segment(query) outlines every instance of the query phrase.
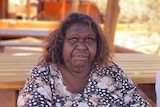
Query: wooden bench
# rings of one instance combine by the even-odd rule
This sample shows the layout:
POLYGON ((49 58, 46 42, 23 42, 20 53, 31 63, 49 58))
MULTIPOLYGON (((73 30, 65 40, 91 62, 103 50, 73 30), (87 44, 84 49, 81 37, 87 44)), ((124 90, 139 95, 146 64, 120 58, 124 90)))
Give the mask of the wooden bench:
MULTIPOLYGON (((51 31, 52 30, 48 30, 51 28, 7 28, 3 27, 5 28, 0 28, 0 52, 3 52, 5 47, 8 46, 14 46, 18 47, 16 46, 32 47, 40 47, 44 45, 42 43, 28 42, 13 42, 5 40, 1 40, 1 38, 22 38, 29 37, 40 38, 44 38, 49 35, 49 34, 51 31)), ((49 23, 48 21, 49 25, 51 23, 53 23, 54 26, 54 23, 52 22, 49 23)), ((46 22, 42 23, 44 24, 48 22, 46 22)), ((36 22, 32 22, 33 24, 36 22)), ((23 27, 24 27, 25 23, 22 24, 24 24, 23 27)), ((35 26, 34 24, 33 26, 35 26)))
POLYGON ((59 25, 59 21, 45 21, 35 20, 37 21, 29 20, 22 20, 8 19, 1 19, 0 22, 0 28, 15 29, 51 29, 51 30, 55 28, 59 25))
POLYGON ((13 29, 9 28, 0 28, 0 37, 8 37, 12 38, 21 37, 45 37, 49 35, 47 34, 49 34, 51 30, 50 31, 48 27, 48 29, 46 28, 40 29, 42 28, 37 29, 39 28, 31 28, 33 29, 29 28, 22 28, 24 29, 20 28, 17 28, 13 29))
POLYGON ((38 43, 30 42, 26 43, 16 42, 18 43, 13 42, 1 41, 0 42, 0 46, 3 46, 1 47, 6 46, 22 46, 27 47, 25 46, 30 47, 40 47, 44 45, 42 43, 38 43))
POLYGON ((28 55, 28 54, 24 56, 24 54, 22 55, 18 55, 4 54, 0 54, 0 101, 3 101, 3 104, 1 104, 1 107, 16 107, 17 93, 23 86, 24 85, 24 81, 27 77, 29 74, 30 68, 31 70, 35 63, 36 64, 38 60, 38 56, 34 55, 33 56, 28 55))
POLYGON ((58 26, 59 22, 57 21, 38 21, 24 20, 26 21, 20 20, 15 20, 4 19, 0 20, 0 51, 3 51, 6 45, 7 46, 27 46, 38 47, 43 45, 40 43, 36 43, 32 42, 28 43, 21 43, 17 42, 15 43, 11 42, 3 41, 3 39, 15 39, 27 37, 41 38, 42 39, 49 35, 49 34, 52 30, 58 26))
MULTIPOLYGON (((37 64, 38 60, 41 55, 41 54, 32 53, 14 54, 7 54, 1 53, 0 56, 0 99, 2 99, 3 101, 8 95, 10 99, 10 103, 7 103, 13 106, 11 107, 16 107, 16 103, 17 93, 24 85, 26 80, 29 75, 30 70, 34 67, 35 64, 37 64), (6 94, 6 97, 5 96, 4 94, 6 94), (3 99, 2 98, 1 96, 3 96, 3 99)), ((160 57, 158 56, 148 55, 136 53, 132 54, 121 54, 117 53, 119 54, 115 54, 114 59, 113 57, 114 62, 121 66, 124 71, 128 76, 132 78, 133 82, 136 84, 142 84, 155 83, 155 80, 156 74, 160 68, 160 57)))
MULTIPOLYGON (((155 83, 155 80, 156 74, 160 69, 160 57, 158 56, 150 55, 135 53, 128 53, 130 54, 124 53, 116 53, 113 59, 124 71, 128 76, 132 78, 132 79, 135 84, 148 83, 155 83)), ((29 72, 35 64, 37 64, 38 59, 40 55, 41 54, 35 53, 22 53, 20 56, 17 52, 17 54, 9 54, 1 53, 0 56, 0 87, 6 89, 5 88, 6 84, 2 87, 1 84, 4 81, 9 82, 16 82, 15 86, 16 85, 20 82, 20 83, 24 83, 26 78, 27 78, 29 72), (6 80, 6 76, 7 78, 8 76, 12 76, 10 78, 6 80)), ((11 88, 10 84, 9 87, 6 87, 7 88, 11 88)), ((23 86, 19 87, 22 88, 23 86)))
POLYGON ((11 48, 15 49, 20 48, 20 47, 24 49, 25 47, 27 47, 25 48, 30 47, 28 50, 29 52, 31 49, 31 47, 35 48, 42 48, 44 45, 42 40, 34 37, 22 37, 24 38, 16 39, 4 40, 0 40, 0 50, 1 54, 3 51, 4 53, 7 48, 7 50, 11 48))
POLYGON ((141 84, 141 83, 145 84, 150 83, 155 83, 156 79, 155 79, 157 71, 159 71, 160 69, 160 56, 152 55, 143 54, 137 53, 128 53, 130 54, 124 53, 118 53, 120 54, 115 54, 115 56, 114 61, 119 65, 120 65, 127 75, 130 76, 135 84, 141 84))

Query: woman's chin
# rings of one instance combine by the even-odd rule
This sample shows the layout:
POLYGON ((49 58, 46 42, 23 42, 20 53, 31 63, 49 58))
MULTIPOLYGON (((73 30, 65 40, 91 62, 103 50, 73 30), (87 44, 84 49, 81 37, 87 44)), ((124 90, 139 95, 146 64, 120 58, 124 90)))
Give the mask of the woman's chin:
POLYGON ((76 67, 83 67, 89 64, 85 62, 87 61, 82 60, 84 61, 80 60, 82 61, 77 61, 72 64, 76 67))

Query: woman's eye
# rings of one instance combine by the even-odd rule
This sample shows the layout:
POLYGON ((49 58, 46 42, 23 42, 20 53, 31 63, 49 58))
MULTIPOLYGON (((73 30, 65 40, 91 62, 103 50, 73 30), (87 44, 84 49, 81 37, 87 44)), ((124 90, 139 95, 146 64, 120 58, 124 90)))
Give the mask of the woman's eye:
POLYGON ((87 42, 91 42, 95 40, 91 38, 87 38, 86 41, 87 42))
POLYGON ((77 38, 70 38, 69 41, 74 42, 78 41, 77 40, 77 38))

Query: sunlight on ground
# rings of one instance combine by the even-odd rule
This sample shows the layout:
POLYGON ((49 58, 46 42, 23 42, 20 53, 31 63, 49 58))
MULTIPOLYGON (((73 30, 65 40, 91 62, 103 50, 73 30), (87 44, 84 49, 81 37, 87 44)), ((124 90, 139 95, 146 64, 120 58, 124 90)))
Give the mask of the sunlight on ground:
POLYGON ((125 30, 123 31, 117 31, 115 35, 115 44, 121 46, 131 49, 144 53, 148 54, 159 55, 160 57, 160 36, 159 34, 155 32, 150 34, 150 36, 148 36, 148 32, 146 31, 133 31, 125 30))

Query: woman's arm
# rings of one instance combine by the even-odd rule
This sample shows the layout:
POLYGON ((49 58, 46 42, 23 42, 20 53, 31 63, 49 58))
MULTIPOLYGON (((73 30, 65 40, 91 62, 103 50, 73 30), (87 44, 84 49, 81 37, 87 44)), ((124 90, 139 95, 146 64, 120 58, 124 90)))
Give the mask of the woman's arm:
POLYGON ((41 106, 45 105, 45 107, 51 107, 52 104, 51 103, 52 98, 51 95, 51 89, 49 83, 50 85, 49 80, 49 76, 50 70, 48 66, 44 64, 43 65, 35 66, 31 73, 31 74, 27 80, 25 85, 24 87, 19 94, 17 102, 17 107, 32 107, 36 106, 36 107, 41 105, 41 106))

